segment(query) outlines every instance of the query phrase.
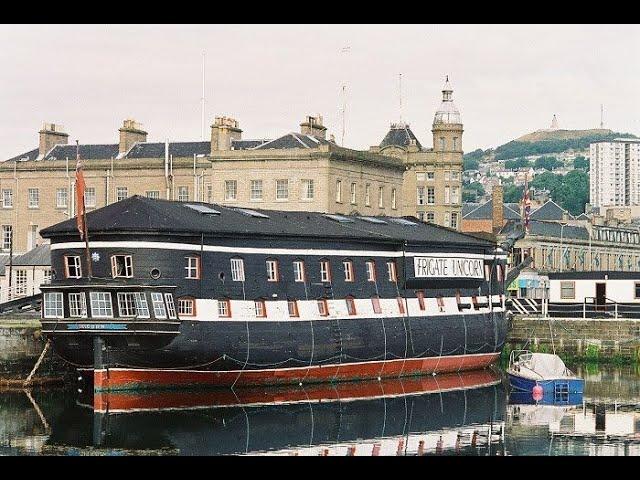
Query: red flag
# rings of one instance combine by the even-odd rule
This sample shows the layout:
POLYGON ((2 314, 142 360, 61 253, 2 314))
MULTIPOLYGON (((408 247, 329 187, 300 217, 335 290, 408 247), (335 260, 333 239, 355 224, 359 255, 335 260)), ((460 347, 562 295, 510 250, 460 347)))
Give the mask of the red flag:
POLYGON ((80 234, 80 238, 84 240, 85 228, 85 202, 84 198, 86 185, 84 180, 82 163, 78 157, 75 176, 76 184, 76 197, 77 213, 76 217, 77 227, 80 234))

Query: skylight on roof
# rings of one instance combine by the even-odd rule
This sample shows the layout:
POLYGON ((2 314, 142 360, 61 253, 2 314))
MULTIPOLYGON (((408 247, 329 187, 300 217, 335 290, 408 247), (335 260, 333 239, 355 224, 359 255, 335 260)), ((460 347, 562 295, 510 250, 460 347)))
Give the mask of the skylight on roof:
POLYGON ((387 224, 387 222, 386 221, 376 217, 372 217, 360 216, 359 219, 366 221, 370 223, 379 224, 387 224))
POLYGON ((393 217, 395 218, 389 218, 389 220, 395 223, 396 223, 407 226, 417 226, 418 224, 416 223, 403 218, 393 217))
POLYGON ((341 215, 329 214, 324 215, 324 216, 332 220, 336 221, 340 223, 354 223, 354 219, 346 217, 341 215))
POLYGON ((254 210, 241 208, 236 208, 235 210, 245 215, 257 218, 270 218, 268 215, 258 212, 254 210))
POLYGON ((205 214, 211 214, 218 215, 222 212, 216 210, 213 208, 206 205, 198 204, 185 204, 185 206, 200 213, 205 214))

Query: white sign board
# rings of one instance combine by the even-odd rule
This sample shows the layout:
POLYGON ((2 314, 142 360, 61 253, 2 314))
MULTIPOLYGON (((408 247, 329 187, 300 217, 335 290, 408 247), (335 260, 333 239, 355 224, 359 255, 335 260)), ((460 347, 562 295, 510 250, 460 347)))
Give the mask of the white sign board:
POLYGON ((415 277, 420 278, 484 278, 484 262, 482 258, 457 256, 455 257, 433 256, 416 256, 414 259, 414 265, 415 277))

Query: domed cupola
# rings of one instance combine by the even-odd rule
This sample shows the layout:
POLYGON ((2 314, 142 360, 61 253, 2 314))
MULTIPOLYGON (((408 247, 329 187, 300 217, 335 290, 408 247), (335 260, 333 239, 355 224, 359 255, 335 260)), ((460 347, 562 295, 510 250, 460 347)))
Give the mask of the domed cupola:
POLYGON ((445 83, 442 90, 443 97, 442 102, 435 114, 433 125, 440 124, 462 124, 459 111, 453 102, 452 97, 453 90, 452 90, 447 74, 445 83))

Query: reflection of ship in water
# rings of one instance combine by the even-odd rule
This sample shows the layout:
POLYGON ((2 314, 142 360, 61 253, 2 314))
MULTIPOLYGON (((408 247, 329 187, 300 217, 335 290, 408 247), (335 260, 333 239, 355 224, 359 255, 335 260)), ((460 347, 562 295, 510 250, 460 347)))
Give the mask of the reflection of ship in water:
POLYGON ((214 390, 202 392, 174 391, 133 394, 124 392, 96 394, 91 405, 91 399, 81 400, 52 423, 52 433, 42 452, 60 454, 77 453, 78 447, 92 453, 128 453, 142 450, 189 455, 260 454, 309 455, 404 455, 441 453, 476 454, 502 454, 506 393, 500 374, 490 369, 459 374, 377 381, 269 389, 214 390))

